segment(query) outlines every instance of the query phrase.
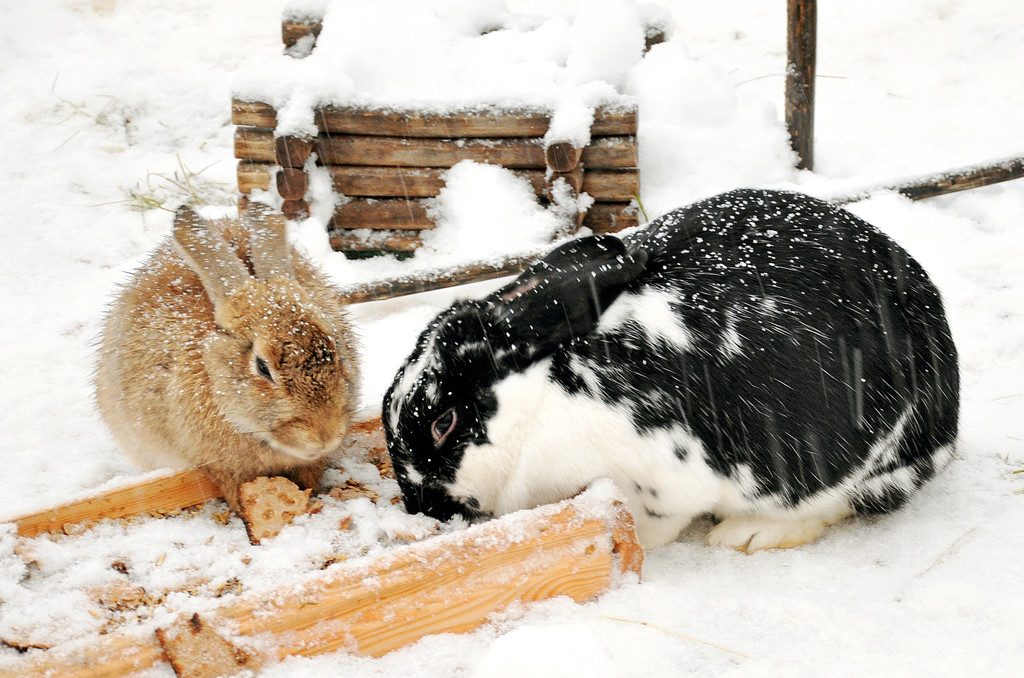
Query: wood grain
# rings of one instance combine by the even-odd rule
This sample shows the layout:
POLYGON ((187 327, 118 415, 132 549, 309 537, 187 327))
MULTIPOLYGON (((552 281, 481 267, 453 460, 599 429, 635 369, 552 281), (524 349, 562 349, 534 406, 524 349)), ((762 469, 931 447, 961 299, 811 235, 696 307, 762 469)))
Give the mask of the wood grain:
MULTIPOLYGON (((326 167, 336 194, 352 197, 385 197, 423 198, 437 196, 445 185, 444 176, 446 168, 358 166, 341 166, 331 165, 326 167)), ((576 186, 577 172, 553 175, 549 181, 544 170, 535 169, 513 170, 514 174, 527 180, 537 196, 547 195, 549 183, 562 176, 581 192, 585 192, 599 202, 628 202, 639 194, 639 174, 636 168, 614 170, 590 169, 582 173, 582 186, 576 186)), ((274 167, 273 163, 239 161, 237 169, 238 188, 241 193, 249 194, 256 190, 268 190, 274 167)))
POLYGON ((19 537, 33 537, 43 533, 63 531, 66 526, 105 519, 120 518, 147 513, 168 512, 202 503, 222 496, 220 489, 200 469, 186 469, 152 479, 147 479, 119 488, 73 500, 49 509, 15 518, 19 537))
MULTIPOLYGON (((321 133, 400 137, 454 138, 494 138, 543 137, 550 126, 551 113, 535 109, 520 109, 504 107, 484 107, 433 112, 420 109, 375 109, 330 106, 317 109, 314 120, 321 133)), ((635 135, 637 131, 637 110, 635 106, 597 107, 591 130, 592 136, 612 136, 635 135)), ((273 106, 265 103, 234 100, 232 104, 232 123, 241 126, 276 129, 277 115, 273 106)))
MULTIPOLYGON (((643 552, 636 540, 631 517, 612 492, 589 490, 575 499, 509 515, 460 531, 400 547, 374 558, 352 559, 269 590, 256 590, 203 611, 203 622, 229 645, 261 647, 263 661, 342 650, 378 657, 432 633, 469 631, 486 622, 490 615, 511 603, 530 602, 565 595, 580 603, 597 596, 625 578, 640 575, 643 552)), ((71 642, 49 650, 33 652, 0 663, 0 678, 35 676, 43 678, 115 678, 128 675, 167 660, 153 630, 140 627, 71 642)))

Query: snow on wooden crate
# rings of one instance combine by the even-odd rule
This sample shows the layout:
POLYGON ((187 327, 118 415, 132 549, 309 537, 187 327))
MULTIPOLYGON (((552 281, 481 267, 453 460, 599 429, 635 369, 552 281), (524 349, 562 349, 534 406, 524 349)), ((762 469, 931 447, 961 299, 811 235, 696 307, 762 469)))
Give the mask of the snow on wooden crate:
MULTIPOLYGON (((328 225, 334 249, 350 252, 370 250, 410 251, 422 245, 421 233, 436 226, 428 202, 445 188, 444 173, 463 159, 501 165, 524 179, 544 204, 571 205, 561 210, 569 233, 584 225, 596 232, 612 232, 637 224, 639 185, 637 139, 637 111, 634 99, 615 92, 586 97, 588 126, 582 133, 563 119, 579 115, 579 102, 569 102, 569 117, 559 101, 497 103, 477 100, 469 102, 382 103, 365 96, 362 104, 342 103, 319 105, 312 110, 313 124, 297 135, 290 124, 278 124, 283 110, 291 122, 295 96, 258 96, 259 87, 238 91, 232 107, 239 190, 245 197, 260 189, 278 193, 286 215, 295 218, 309 215, 311 155, 326 171, 335 194, 343 196, 328 225)), ((325 11, 310 12, 303 2, 286 8, 281 31, 287 54, 298 59, 295 68, 318 47, 325 11)), ((665 38, 666 22, 650 19, 644 27, 644 51, 665 38)), ((497 26, 486 29, 487 34, 503 29, 497 26)))

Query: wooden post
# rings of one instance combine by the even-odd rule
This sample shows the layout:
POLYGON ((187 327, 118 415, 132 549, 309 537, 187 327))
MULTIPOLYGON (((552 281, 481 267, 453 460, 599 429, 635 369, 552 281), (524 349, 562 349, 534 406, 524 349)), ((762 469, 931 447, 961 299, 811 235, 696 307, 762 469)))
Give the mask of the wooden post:
POLYGON ((817 21, 816 0, 787 0, 787 62, 785 103, 787 127, 789 131, 792 149, 798 154, 797 168, 813 170, 814 103, 816 58, 816 27, 817 21))

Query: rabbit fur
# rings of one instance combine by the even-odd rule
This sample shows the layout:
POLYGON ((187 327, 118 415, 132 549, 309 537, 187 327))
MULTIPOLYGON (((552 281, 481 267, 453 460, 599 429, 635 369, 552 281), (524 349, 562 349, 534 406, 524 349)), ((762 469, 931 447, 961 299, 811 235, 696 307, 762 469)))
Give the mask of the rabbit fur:
POLYGON ((678 209, 623 237, 597 235, 570 241, 527 269, 519 278, 483 299, 457 301, 428 325, 383 399, 383 418, 388 446, 407 508, 438 517, 489 517, 569 497, 598 477, 610 477, 625 495, 643 546, 672 542, 693 518, 709 513, 718 520, 706 542, 747 551, 799 545, 819 537, 827 525, 854 514, 893 511, 952 457, 957 427, 960 388, 957 356, 938 291, 916 261, 880 231, 847 211, 805 195, 767 190, 737 190, 678 209))
POLYGON ((173 233, 121 289, 106 318, 99 346, 96 379, 96 400, 101 414, 123 451, 143 468, 201 466, 221 488, 229 504, 238 511, 237 486, 260 475, 284 475, 303 487, 317 489, 329 455, 338 449, 358 402, 359 373, 355 342, 344 303, 324 275, 287 243, 284 217, 256 203, 241 220, 206 221, 185 205, 176 212, 173 233))

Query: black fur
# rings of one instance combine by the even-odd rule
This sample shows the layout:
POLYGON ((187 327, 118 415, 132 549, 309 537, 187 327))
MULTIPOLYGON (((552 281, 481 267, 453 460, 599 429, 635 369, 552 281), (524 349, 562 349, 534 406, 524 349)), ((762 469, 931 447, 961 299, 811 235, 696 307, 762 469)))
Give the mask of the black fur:
POLYGON ((726 478, 746 466, 756 481, 755 493, 791 507, 823 490, 857 482, 844 490, 852 509, 869 512, 893 510, 937 469, 956 437, 959 399, 957 356, 938 292, 920 266, 905 251, 872 226, 844 210, 801 194, 739 189, 669 213, 622 240, 608 235, 582 239, 560 248, 505 287, 481 301, 459 302, 433 320, 384 399, 385 431, 408 509, 444 518, 455 513, 476 515, 472 500, 454 501, 444 489, 454 478, 467 445, 487 442, 487 421, 497 413, 493 386, 508 375, 550 357, 550 380, 565 391, 628 408, 634 427, 641 432, 682 426, 708 449, 708 466, 726 478), (605 314, 621 295, 631 297, 652 290, 672 295, 671 311, 685 329, 688 346, 667 340, 638 316, 611 322, 605 314), (429 427, 451 407, 459 424, 436 450, 429 427), (871 450, 891 435, 898 441, 892 454, 872 457, 871 450), (409 482, 410 469, 424 477, 421 483, 409 482))

